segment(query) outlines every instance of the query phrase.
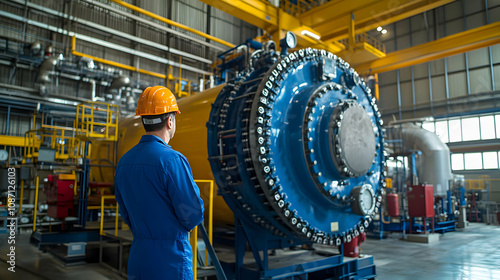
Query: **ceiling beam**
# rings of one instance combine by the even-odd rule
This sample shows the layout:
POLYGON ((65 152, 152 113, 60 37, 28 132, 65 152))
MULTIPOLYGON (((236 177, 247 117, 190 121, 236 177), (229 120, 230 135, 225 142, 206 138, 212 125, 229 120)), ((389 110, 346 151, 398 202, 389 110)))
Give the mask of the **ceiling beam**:
POLYGON ((326 50, 335 53, 345 49, 345 46, 335 41, 327 42, 315 39, 303 34, 304 29, 311 33, 320 35, 315 30, 304 24, 297 18, 264 1, 254 0, 200 0, 200 1, 225 12, 231 15, 256 26, 265 30, 270 34, 278 38, 272 38, 277 42, 283 35, 282 31, 292 31, 297 37, 298 47, 308 47, 314 45, 319 45, 326 50))
POLYGON ((324 4, 314 8, 299 15, 299 19, 305 24, 313 27, 351 13, 376 2, 381 2, 377 0, 351 0, 347 1, 343 0, 338 0, 336 1, 330 1, 324 4))
POLYGON ((387 54, 385 58, 378 59, 371 62, 355 65, 354 66, 357 71, 362 74, 375 73, 379 73, 402 68, 454 55, 497 44, 500 44, 500 22, 494 23, 459 33, 426 43, 387 54))
POLYGON ((305 13, 301 18, 307 22, 312 23, 311 27, 316 31, 322 35, 322 40, 329 42, 344 39, 348 37, 348 26, 350 19, 350 14, 353 13, 356 24, 355 29, 356 34, 366 32, 388 24, 396 22, 455 1, 456 0, 400 0, 396 1, 392 0, 378 1, 374 2, 368 1, 369 4, 361 6, 358 0, 342 1, 352 3, 353 2, 357 4, 351 8, 343 3, 337 3, 337 6, 342 5, 337 12, 330 12, 331 16, 328 17, 329 12, 325 14, 319 10, 323 5, 318 7, 314 14, 305 13), (356 11, 353 7, 359 7, 356 11), (310 19, 316 17, 319 19, 310 19))
POLYGON ((200 0, 200 1, 227 13, 231 15, 256 26, 265 30, 276 29, 278 25, 278 8, 268 3, 256 0, 200 0))

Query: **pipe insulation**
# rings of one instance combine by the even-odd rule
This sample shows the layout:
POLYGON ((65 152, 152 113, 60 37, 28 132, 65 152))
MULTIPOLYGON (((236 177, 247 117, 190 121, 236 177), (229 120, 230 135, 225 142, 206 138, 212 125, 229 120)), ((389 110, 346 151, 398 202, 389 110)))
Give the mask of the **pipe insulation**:
POLYGON ((417 174, 419 179, 419 183, 430 184, 434 185, 434 196, 445 196, 449 188, 448 182, 452 177, 450 162, 450 151, 447 145, 441 141, 437 135, 418 126, 413 124, 405 124, 400 127, 405 150, 418 150, 422 152, 422 154, 417 160, 417 174))

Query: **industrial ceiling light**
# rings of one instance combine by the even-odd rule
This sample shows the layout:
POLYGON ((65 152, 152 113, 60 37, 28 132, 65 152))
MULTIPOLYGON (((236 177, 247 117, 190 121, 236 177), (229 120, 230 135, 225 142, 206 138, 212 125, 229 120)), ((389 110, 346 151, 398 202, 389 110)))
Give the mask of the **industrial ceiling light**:
POLYGON ((376 30, 380 32, 381 32, 383 28, 380 26, 378 26, 376 30))
POLYGON ((384 28, 381 32, 382 34, 386 34, 387 32, 386 28, 385 30, 384 28))
POLYGON ((301 35, 303 35, 307 36, 316 40, 320 40, 321 38, 321 36, 312 32, 308 30, 302 30, 301 33, 301 35))

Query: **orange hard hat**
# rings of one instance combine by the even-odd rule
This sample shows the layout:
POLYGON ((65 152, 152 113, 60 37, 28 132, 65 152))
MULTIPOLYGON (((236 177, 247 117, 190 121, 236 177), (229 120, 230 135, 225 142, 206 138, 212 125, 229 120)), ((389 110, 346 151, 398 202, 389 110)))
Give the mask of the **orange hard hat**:
POLYGON ((176 99, 172 92, 168 88, 161 86, 147 87, 140 96, 138 102, 136 111, 136 115, 140 116, 153 115, 158 115, 167 113, 172 112, 176 112, 180 114, 176 99))

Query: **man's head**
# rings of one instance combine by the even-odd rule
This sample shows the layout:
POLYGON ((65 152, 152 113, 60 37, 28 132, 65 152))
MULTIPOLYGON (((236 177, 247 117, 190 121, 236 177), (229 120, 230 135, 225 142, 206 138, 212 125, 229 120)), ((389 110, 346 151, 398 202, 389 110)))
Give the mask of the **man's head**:
POLYGON ((176 128, 175 114, 180 112, 175 97, 170 90, 162 86, 147 87, 139 98, 138 105, 137 104, 136 115, 142 116, 142 122, 147 133, 156 135, 168 142, 174 135, 176 128))

